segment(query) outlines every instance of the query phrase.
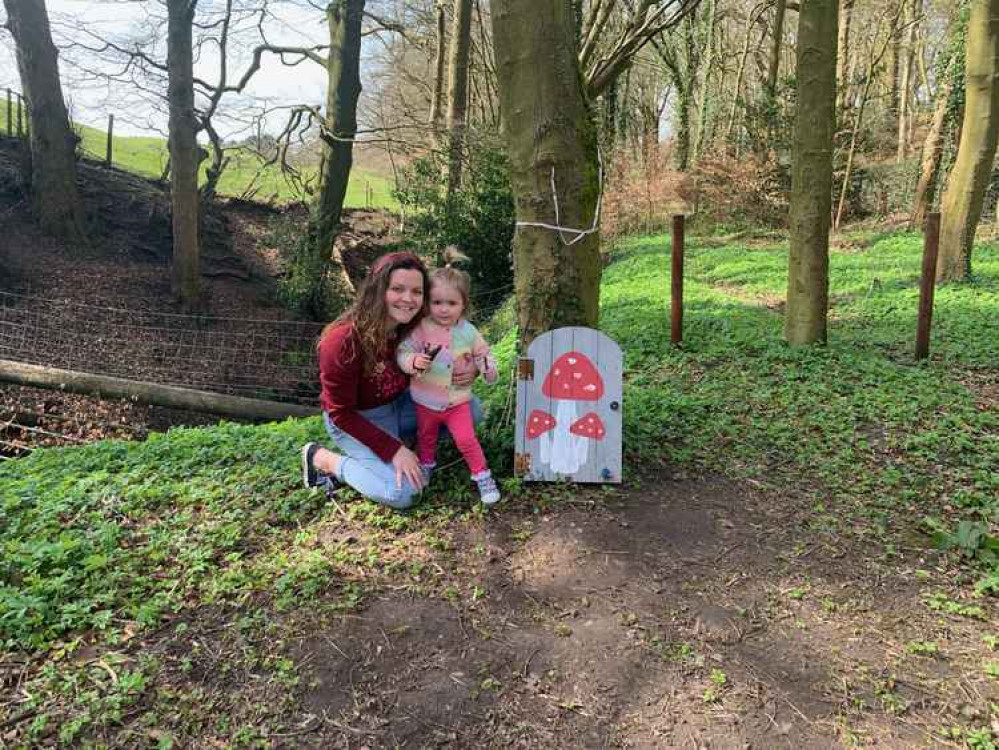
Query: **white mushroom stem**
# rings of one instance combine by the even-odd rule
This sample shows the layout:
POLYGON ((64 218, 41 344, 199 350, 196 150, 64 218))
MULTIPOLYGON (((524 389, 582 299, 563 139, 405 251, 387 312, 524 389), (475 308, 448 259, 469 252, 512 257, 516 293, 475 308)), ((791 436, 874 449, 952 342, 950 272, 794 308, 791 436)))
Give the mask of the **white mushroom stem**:
POLYGON ((555 433, 552 443, 549 464, 553 472, 561 474, 573 474, 576 470, 576 442, 578 438, 569 432, 569 427, 574 423, 576 416, 574 402, 569 400, 559 400, 556 412, 556 422, 555 433))
POLYGON ((588 454, 588 450, 591 440, 590 438, 579 435, 575 435, 576 441, 576 467, 573 472, 578 471, 581 467, 585 465, 588 454))

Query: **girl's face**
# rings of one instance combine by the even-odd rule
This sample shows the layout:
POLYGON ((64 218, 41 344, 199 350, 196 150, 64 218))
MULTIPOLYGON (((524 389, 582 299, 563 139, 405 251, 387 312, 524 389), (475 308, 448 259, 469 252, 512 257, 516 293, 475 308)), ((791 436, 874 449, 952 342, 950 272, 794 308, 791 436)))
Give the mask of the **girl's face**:
POLYGON ((416 269, 396 269, 390 274, 388 287, 385 294, 385 301, 389 327, 408 324, 418 314, 423 304, 424 292, 424 276, 416 269))
POLYGON ((447 327, 453 326, 461 319, 464 309, 462 297, 459 291, 449 284, 437 282, 432 285, 430 297, 430 315, 433 321, 439 325, 447 327))

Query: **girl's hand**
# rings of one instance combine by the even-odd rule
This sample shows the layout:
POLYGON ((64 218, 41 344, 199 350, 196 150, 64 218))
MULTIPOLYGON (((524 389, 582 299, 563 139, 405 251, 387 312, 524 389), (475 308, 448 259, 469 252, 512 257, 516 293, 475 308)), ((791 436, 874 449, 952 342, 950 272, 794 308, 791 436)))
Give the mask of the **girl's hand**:
POLYGON ((452 381, 453 385, 460 387, 466 387, 471 385, 479 375, 477 368, 466 371, 453 374, 452 381))
POLYGON ((424 372, 429 369, 432 363, 432 359, 426 354, 416 354, 413 360, 412 365, 415 370, 419 372, 424 372))
POLYGON ((423 490, 423 475, 421 471, 419 461, 415 453, 405 446, 401 446, 392 458, 392 464, 395 470, 396 485, 397 489, 401 489, 404 476, 416 490, 423 490))

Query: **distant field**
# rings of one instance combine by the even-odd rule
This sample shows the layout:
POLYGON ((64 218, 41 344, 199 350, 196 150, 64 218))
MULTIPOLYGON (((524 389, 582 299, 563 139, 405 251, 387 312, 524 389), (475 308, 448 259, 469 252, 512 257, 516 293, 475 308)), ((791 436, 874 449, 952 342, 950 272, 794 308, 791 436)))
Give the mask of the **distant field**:
MULTIPOLYGON (((276 166, 269 167, 258 175, 260 160, 248 151, 231 155, 231 160, 220 181, 219 194, 231 196, 240 196, 252 182, 259 188, 253 196, 259 200, 279 199, 286 200, 301 198, 276 166)), ((167 161, 167 144, 165 139, 156 137, 113 136, 113 161, 116 166, 149 177, 160 177, 167 161)), ((347 207, 375 207, 398 208, 391 195, 391 182, 380 175, 355 167, 352 171, 345 203, 347 207)), ((82 125, 76 127, 82 138, 82 148, 89 156, 102 159, 106 151, 106 132, 82 125)), ((0 132, 6 131, 6 111, 0 120, 0 132)))

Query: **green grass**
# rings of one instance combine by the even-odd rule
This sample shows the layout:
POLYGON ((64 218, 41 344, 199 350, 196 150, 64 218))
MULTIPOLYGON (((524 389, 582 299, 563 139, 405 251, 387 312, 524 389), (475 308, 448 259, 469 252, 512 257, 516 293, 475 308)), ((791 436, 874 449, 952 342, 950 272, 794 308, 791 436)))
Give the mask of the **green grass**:
MULTIPOLYGON (((938 289, 931 362, 919 365, 911 357, 916 310, 920 241, 914 234, 879 237, 864 253, 832 255, 832 308, 829 347, 792 350, 781 342, 781 316, 756 300, 779 297, 785 284, 786 248, 689 247, 684 348, 668 344, 667 243, 660 237, 624 242, 605 274, 602 292, 602 328, 621 344, 626 356, 625 445, 630 462, 662 461, 774 483, 800 484, 824 502, 839 502, 871 517, 893 511, 931 515, 947 504, 957 515, 937 521, 936 531, 946 533, 951 521, 967 521, 954 543, 970 558, 988 549, 990 536, 980 530, 999 520, 999 415, 974 389, 999 366, 999 254, 993 245, 977 249, 977 281, 938 289)), ((323 435, 316 421, 255 428, 227 425, 211 430, 176 430, 139 444, 103 443, 76 449, 40 450, 28 458, 0 465, 0 540, 1 544, 0 635, 8 647, 40 648, 85 628, 111 629, 123 619, 149 625, 191 596, 227 590, 234 570, 243 570, 245 553, 287 533, 286 525, 315 510, 315 497, 296 490, 298 444, 323 435), (169 570, 169 584, 156 576, 169 570)), ((509 467, 510 429, 487 431, 484 441, 497 467, 509 467)), ((509 363, 515 354, 508 320, 495 352, 509 363)), ((441 478, 437 489, 465 499, 463 481, 441 478)), ((500 408, 509 391, 502 381, 486 395, 500 408)))
MULTIPOLYGON (((786 281, 787 246, 751 249, 737 245, 690 249, 685 282, 684 348, 680 351, 668 345, 668 244, 663 237, 638 239, 622 244, 602 286, 602 328, 623 345, 627 367, 625 439, 634 457, 658 458, 737 476, 807 487, 822 501, 838 502, 877 519, 892 510, 917 517, 951 506, 958 516, 992 529, 999 516, 999 416, 985 384, 999 369, 999 253, 993 244, 976 247, 975 283, 943 286, 937 290, 930 362, 921 365, 913 361, 921 240, 916 234, 873 236, 871 246, 859 253, 833 253, 831 260, 831 320, 828 347, 792 350, 781 342, 782 316, 771 307, 783 298, 786 281)), ((987 549, 987 533, 980 541, 983 553, 987 549)))
MULTIPOLYGON (((804 527, 830 544, 870 544, 873 557, 887 565, 902 533, 907 544, 942 545, 984 582, 980 591, 999 589, 994 531, 999 517, 999 418, 994 384, 999 366, 999 251, 992 244, 976 248, 976 282, 938 288, 931 361, 919 365, 912 360, 921 238, 910 234, 875 236, 863 252, 832 254, 830 344, 823 348, 790 349, 782 343, 779 304, 786 282, 786 247, 699 247, 695 238, 688 249, 684 348, 668 344, 668 243, 664 237, 635 238, 619 245, 602 285, 602 328, 622 345, 626 359, 624 407, 627 473, 660 463, 805 496, 815 511, 804 527)), ((135 634, 208 607, 237 608, 245 619, 308 605, 310 613, 351 608, 392 574, 409 576, 416 593, 437 585, 432 567, 384 554, 420 532, 428 548, 447 549, 449 520, 478 512, 462 467, 436 474, 430 494, 412 513, 397 513, 360 500, 338 508, 298 486, 298 446, 324 437, 318 418, 267 425, 173 430, 140 443, 107 442, 74 448, 37 450, 26 458, 0 463, 0 652, 28 652, 55 662, 93 642, 113 651, 135 634), (362 543, 317 547, 317 530, 344 526, 366 529, 362 543)), ((120 680, 88 704, 83 684, 103 678, 94 666, 62 667, 32 679, 33 707, 60 717, 60 700, 85 724, 61 727, 60 740, 70 744, 88 722, 108 721, 142 696, 144 681, 156 679, 157 664, 141 660, 118 666, 120 680)), ((498 416, 506 402, 515 338, 509 305, 486 330, 494 332, 505 380, 482 392, 498 416)), ((510 471, 513 430, 493 420, 481 433, 491 464, 501 475, 510 471)), ((551 502, 552 486, 529 494, 516 479, 504 478, 505 507, 551 502)), ((952 603, 942 594, 926 603, 949 613, 952 603)), ((982 610, 976 605, 958 604, 967 618, 982 610)), ((44 721, 24 737, 44 736, 44 721)))
MULTIPOLYGON (((220 180, 218 193, 225 196, 240 196, 252 185, 255 189, 252 196, 259 200, 288 200, 305 198, 290 181, 286 179, 277 165, 271 165, 261 171, 261 160, 251 152, 240 150, 228 153, 230 160, 220 180)), ((114 135, 112 145, 114 166, 148 177, 157 178, 162 175, 168 156, 167 142, 164 138, 114 135)), ((397 209, 397 203, 392 196, 392 182, 385 177, 356 167, 352 169, 345 201, 345 208, 382 208, 397 209)), ((80 149, 92 158, 103 159, 106 153, 106 131, 83 125, 75 125, 81 140, 80 149)), ((6 132, 6 105, 0 118, 0 132, 6 132)), ((306 168, 305 176, 314 175, 316 167, 306 168)), ((16 104, 13 117, 16 123, 16 104)), ((11 127, 16 133, 16 124, 11 127)))

